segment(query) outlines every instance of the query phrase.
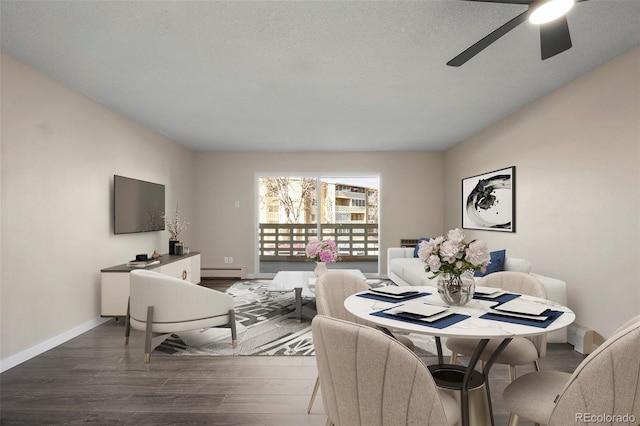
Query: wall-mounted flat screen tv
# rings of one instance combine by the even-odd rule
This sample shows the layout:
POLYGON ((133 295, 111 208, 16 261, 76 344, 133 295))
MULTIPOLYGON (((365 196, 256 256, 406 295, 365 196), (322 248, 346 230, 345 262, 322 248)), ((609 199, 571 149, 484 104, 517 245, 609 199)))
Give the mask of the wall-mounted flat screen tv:
POLYGON ((114 234, 121 234, 156 231, 165 230, 164 216, 165 208, 165 185, 114 175, 114 234))

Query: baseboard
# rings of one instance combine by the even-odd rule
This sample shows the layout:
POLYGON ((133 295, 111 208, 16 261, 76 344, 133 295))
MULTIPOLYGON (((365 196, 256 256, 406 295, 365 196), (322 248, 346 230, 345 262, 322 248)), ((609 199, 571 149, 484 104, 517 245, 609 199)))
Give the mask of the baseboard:
POLYGON ((18 353, 0 361, 0 373, 4 372, 59 345, 67 341, 80 335, 93 328, 110 320, 110 318, 96 318, 78 326, 61 334, 36 345, 24 351, 18 353))

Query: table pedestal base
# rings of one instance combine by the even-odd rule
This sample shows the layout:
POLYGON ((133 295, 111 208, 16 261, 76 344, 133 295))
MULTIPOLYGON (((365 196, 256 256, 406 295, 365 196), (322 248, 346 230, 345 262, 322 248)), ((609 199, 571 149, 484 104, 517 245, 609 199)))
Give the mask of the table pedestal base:
MULTIPOLYGON (((474 370, 471 374, 468 387, 469 426, 484 426, 492 424, 487 390, 485 382, 485 378, 481 373, 474 370)), ((467 367, 450 364, 435 364, 428 367, 433 377, 437 387, 454 398, 460 404, 462 404, 462 386, 467 367)))

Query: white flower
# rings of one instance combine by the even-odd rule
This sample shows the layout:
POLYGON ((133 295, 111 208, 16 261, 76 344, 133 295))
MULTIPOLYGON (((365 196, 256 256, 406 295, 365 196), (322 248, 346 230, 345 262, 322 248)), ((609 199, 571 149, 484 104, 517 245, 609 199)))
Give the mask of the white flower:
POLYGON ((173 219, 168 219, 163 212, 163 219, 165 223, 166 228, 169 232, 171 236, 171 239, 177 240, 180 234, 190 223, 186 219, 186 217, 179 208, 179 202, 177 202, 176 207, 174 211, 174 215, 173 219))
POLYGON ((436 249, 436 244, 431 241, 425 241, 427 240, 420 242, 418 253, 418 257, 424 262, 426 262, 429 257, 434 251, 435 247, 436 249))
POLYGON ((440 254, 446 259, 455 259, 458 252, 460 250, 459 243, 456 241, 447 240, 449 241, 444 241, 440 247, 440 254))
POLYGON ((461 243, 464 241, 465 235, 462 230, 458 229, 460 228, 455 228, 455 229, 448 231, 447 238, 451 241, 459 243, 461 243))
POLYGON ((441 264, 440 258, 436 255, 432 255, 428 258, 427 263, 429 268, 431 272, 436 272, 440 270, 441 264))
POLYGON ((473 241, 468 246, 465 258, 469 263, 476 265, 488 264, 490 261, 490 254, 488 246, 485 242, 481 241, 473 241))

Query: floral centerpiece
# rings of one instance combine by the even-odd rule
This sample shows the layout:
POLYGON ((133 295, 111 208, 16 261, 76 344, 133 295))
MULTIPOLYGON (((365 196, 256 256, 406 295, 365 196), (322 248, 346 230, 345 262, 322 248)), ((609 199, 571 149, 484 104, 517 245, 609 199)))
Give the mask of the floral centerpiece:
POLYGON ((324 240, 320 240, 315 237, 311 237, 305 249, 306 257, 306 261, 314 261, 318 263, 314 271, 317 276, 327 271, 326 267, 326 263, 336 262, 338 258, 336 242, 329 238, 324 240))
POLYGON ((490 253, 486 242, 474 240, 470 242, 464 242, 465 236, 462 230, 457 228, 447 232, 446 238, 442 236, 421 243, 418 252, 418 256, 426 264, 424 269, 438 278, 438 291, 445 302, 455 305, 462 305, 471 300, 475 286, 472 273, 477 270, 486 270, 486 266, 490 263, 490 253))
POLYGON ((328 263, 336 262, 338 260, 336 243, 332 239, 320 240, 316 237, 312 237, 307 244, 305 251, 307 257, 306 261, 312 261, 328 263))

